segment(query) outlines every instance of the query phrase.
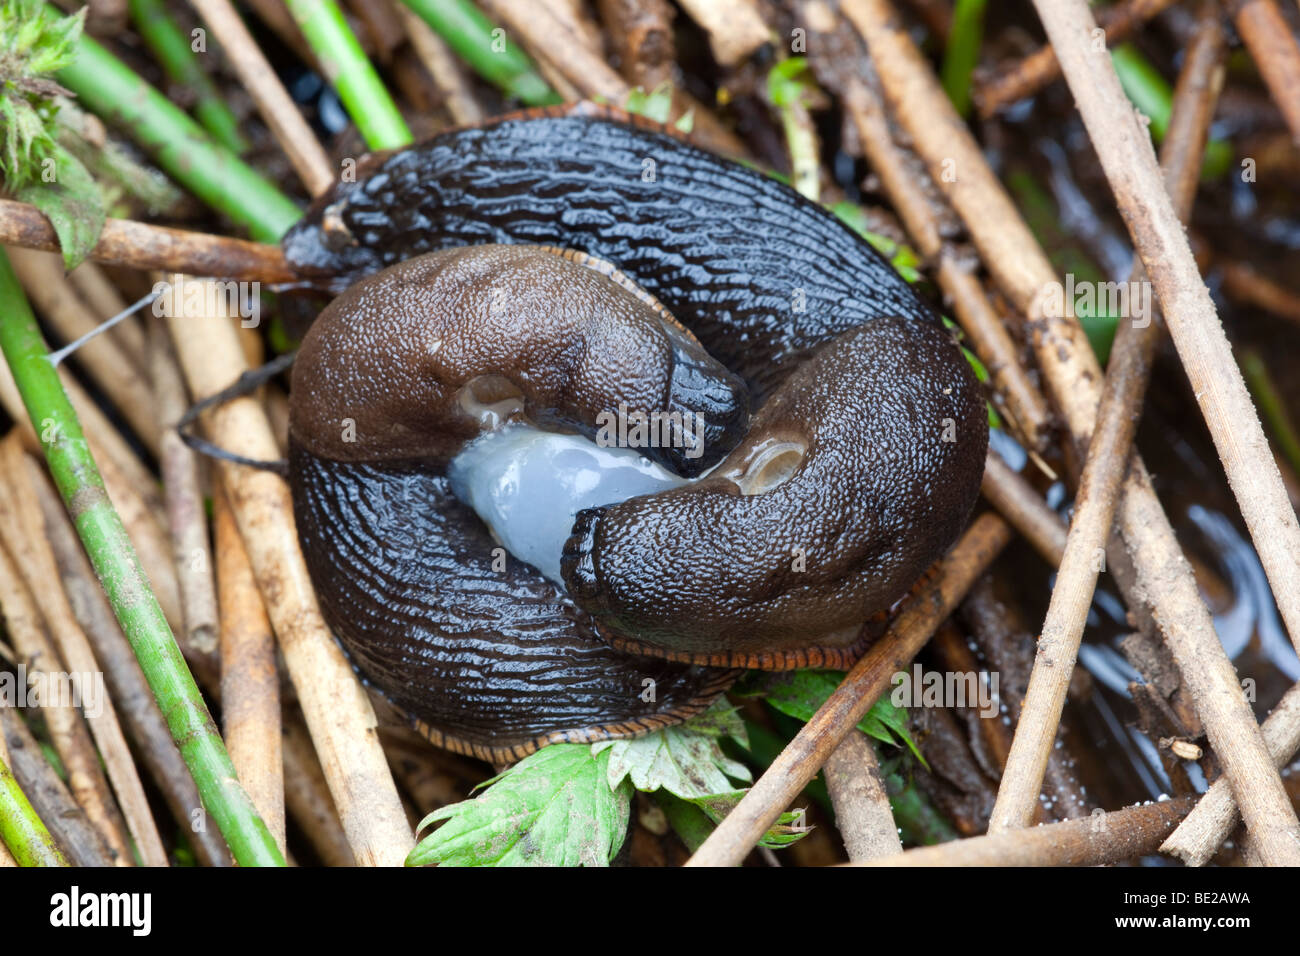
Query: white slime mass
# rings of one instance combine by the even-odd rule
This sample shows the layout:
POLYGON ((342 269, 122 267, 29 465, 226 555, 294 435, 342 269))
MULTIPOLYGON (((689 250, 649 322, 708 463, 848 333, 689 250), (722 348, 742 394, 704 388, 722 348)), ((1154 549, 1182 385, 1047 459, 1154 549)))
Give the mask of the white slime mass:
POLYGON ((581 436, 545 432, 524 424, 512 424, 486 434, 469 443, 451 463, 447 473, 456 496, 475 511, 511 555, 534 566, 551 580, 564 587, 560 569, 561 554, 578 511, 676 487, 689 483, 629 448, 601 447, 581 436))

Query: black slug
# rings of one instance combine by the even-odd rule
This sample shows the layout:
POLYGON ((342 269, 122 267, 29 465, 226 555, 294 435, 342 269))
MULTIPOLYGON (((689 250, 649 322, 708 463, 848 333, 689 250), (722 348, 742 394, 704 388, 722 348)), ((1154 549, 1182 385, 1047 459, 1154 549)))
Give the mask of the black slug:
POLYGON ((299 273, 342 291, 310 329, 292 376, 290 473, 299 532, 325 615, 362 671, 439 744, 494 760, 514 759, 546 743, 638 734, 699 712, 728 685, 736 667, 847 666, 865 645, 865 622, 896 602, 958 535, 977 497, 988 437, 983 398, 973 374, 939 321, 871 247, 823 209, 760 173, 697 149, 651 124, 585 104, 509 116, 364 161, 356 182, 338 183, 285 238, 285 252, 299 273), (641 449, 671 471, 700 481, 579 511, 558 565, 564 589, 507 553, 452 490, 446 464, 480 434, 512 420, 591 438, 605 413, 620 407, 700 417, 704 445, 641 449))

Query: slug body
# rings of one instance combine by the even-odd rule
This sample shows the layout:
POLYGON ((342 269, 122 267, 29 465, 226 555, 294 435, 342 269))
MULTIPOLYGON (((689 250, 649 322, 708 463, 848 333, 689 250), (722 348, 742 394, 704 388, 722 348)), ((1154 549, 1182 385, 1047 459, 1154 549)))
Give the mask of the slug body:
POLYGON ((286 255, 300 272, 346 289, 312 326, 295 367, 291 400, 290 466, 299 534, 328 619, 362 670, 440 744, 493 759, 512 759, 544 743, 638 734, 701 711, 730 682, 735 667, 847 666, 865 646, 867 619, 888 609, 954 541, 976 500, 987 443, 987 419, 975 376, 937 319, 874 250, 827 212, 766 176, 699 150, 645 123, 584 106, 508 117, 365 161, 356 182, 338 184, 285 239, 286 255), (508 556, 452 487, 459 456, 500 426, 517 422, 587 440, 616 407, 699 417, 703 443, 639 450, 667 471, 628 500, 596 501, 578 511, 556 567, 508 556))

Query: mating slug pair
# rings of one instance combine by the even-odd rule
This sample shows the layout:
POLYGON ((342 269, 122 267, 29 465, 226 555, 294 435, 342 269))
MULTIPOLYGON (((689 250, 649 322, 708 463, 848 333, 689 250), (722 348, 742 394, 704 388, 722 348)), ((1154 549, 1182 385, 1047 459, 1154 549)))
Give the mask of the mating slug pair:
POLYGON ((707 153, 645 121, 586 105, 511 115, 365 161, 356 181, 337 185, 285 239, 286 256, 299 272, 342 290, 306 335, 291 381, 290 473, 299 533, 326 617, 363 673, 440 745, 496 761, 516 759, 547 743, 634 735, 684 719, 708 706, 742 667, 846 666, 865 645, 865 621, 897 601, 958 535, 977 497, 988 437, 983 400, 973 373, 937 319, 875 251, 825 210, 758 172, 707 153), (635 409, 671 422, 702 423, 697 436, 634 451, 601 448, 592 440, 613 409, 635 409))

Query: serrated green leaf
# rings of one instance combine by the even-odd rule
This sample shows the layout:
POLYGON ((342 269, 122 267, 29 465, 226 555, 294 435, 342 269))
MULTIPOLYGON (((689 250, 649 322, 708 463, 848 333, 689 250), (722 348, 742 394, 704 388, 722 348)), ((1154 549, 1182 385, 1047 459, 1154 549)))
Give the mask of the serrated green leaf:
MULTIPOLYGON (((844 675, 840 671, 800 670, 785 674, 773 676, 765 688, 766 698, 769 704, 781 712, 807 723, 838 686, 844 675)), ((863 733, 894 746, 906 745, 924 766, 925 761, 906 730, 906 709, 894 706, 888 697, 881 697, 857 725, 863 733)))
POLYGON ((609 755, 607 782, 612 789, 628 779, 636 789, 647 792, 663 789, 685 800, 733 790, 732 780, 750 781, 752 777, 747 767, 725 755, 720 748, 720 734, 693 730, 689 725, 680 725, 630 740, 603 741, 592 745, 593 752, 609 755))
POLYGON ((16 197, 35 206, 50 219, 60 243, 66 270, 70 270, 86 258, 97 242, 105 221, 105 213, 100 192, 93 179, 80 162, 58 144, 52 144, 46 161, 52 161, 48 168, 53 178, 29 183, 14 190, 16 197))
POLYGON ((407 865, 482 866, 607 866, 622 846, 630 818, 631 785, 625 783, 612 788, 607 783, 609 755, 594 753, 589 745, 558 744, 543 748, 499 776, 480 796, 436 810, 421 822, 419 831, 443 820, 442 825, 422 839, 407 858, 407 865))
MULTIPOLYGON (((803 811, 784 812, 758 842, 759 846, 777 849, 790 845, 805 836, 810 829, 803 821, 803 811)), ((716 825, 731 812, 744 796, 747 790, 733 790, 688 799, 687 802, 699 808, 716 825)))

